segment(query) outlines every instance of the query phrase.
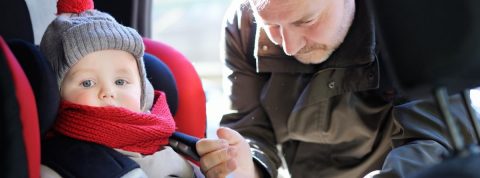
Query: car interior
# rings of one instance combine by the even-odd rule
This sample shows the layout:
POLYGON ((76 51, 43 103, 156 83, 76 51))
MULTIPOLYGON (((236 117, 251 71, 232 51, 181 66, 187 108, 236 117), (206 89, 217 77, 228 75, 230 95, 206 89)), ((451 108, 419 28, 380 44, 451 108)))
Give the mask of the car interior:
MULTIPOLYGON (((381 52, 394 79, 392 82, 399 88, 403 94, 413 98, 434 97, 441 111, 452 142, 455 146, 455 150, 443 163, 421 172, 415 177, 480 177, 477 168, 480 163, 480 125, 469 99, 468 90, 480 86, 480 51, 476 49, 480 44, 480 10, 480 0, 443 0, 435 5, 433 3, 439 1, 393 0, 372 0, 369 4, 375 13, 377 30, 380 37, 379 43, 383 45, 381 52), (477 143, 463 143, 448 110, 448 97, 453 94, 461 94, 477 137, 477 143)), ((60 98, 54 74, 38 47, 42 34, 49 22, 55 18, 55 0, 5 0, 0 2, 0 151, 2 155, 0 177, 11 178, 27 177, 40 178, 41 140, 55 121, 60 98)), ((144 38, 146 53, 144 57, 148 77, 155 89, 164 91, 167 95, 168 104, 177 125, 177 132, 170 142, 177 146, 176 151, 183 153, 189 159, 195 162, 199 160, 193 146, 197 138, 204 138, 206 134, 206 116, 205 95, 199 76, 190 61, 179 51, 164 42, 150 39, 152 0, 95 0, 95 8, 111 14, 119 23, 136 29, 144 38)))

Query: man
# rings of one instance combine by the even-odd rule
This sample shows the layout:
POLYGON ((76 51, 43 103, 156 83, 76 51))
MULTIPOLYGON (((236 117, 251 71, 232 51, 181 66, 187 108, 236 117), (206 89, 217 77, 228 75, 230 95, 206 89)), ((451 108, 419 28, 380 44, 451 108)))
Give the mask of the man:
POLYGON ((341 178, 362 177, 372 171, 382 169, 378 177, 403 177, 421 168, 439 162, 442 154, 447 154, 451 148, 446 137, 443 133, 444 125, 438 118, 435 106, 430 103, 416 102, 394 109, 392 98, 393 92, 385 75, 377 52, 375 27, 364 0, 250 0, 246 2, 234 3, 226 14, 222 56, 228 69, 229 91, 233 112, 222 117, 221 125, 232 128, 246 138, 250 144, 257 171, 265 177, 277 177, 277 169, 281 164, 281 155, 285 160, 292 177, 337 177, 341 178), (277 145, 281 147, 281 152, 277 150, 277 145))

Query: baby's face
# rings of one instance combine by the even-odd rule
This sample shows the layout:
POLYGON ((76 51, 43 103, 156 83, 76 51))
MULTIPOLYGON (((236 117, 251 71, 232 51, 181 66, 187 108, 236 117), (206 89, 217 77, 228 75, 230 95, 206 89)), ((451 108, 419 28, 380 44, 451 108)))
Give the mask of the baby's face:
POLYGON ((102 50, 87 55, 71 68, 65 77, 61 86, 61 95, 62 99, 78 104, 93 106, 110 106, 123 107, 133 111, 140 112, 141 108, 140 102, 141 96, 141 82, 135 58, 130 53, 119 50, 102 50))

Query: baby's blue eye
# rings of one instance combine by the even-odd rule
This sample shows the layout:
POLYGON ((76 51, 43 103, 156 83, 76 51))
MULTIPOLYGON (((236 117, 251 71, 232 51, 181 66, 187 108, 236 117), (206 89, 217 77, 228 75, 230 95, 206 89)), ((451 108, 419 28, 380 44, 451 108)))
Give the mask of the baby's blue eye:
POLYGON ((126 81, 122 79, 119 79, 115 81, 115 85, 117 85, 122 86, 126 84, 126 81))
POLYGON ((93 86, 94 86, 95 83, 91 80, 84 80, 86 81, 82 81, 81 84, 82 87, 89 88, 93 86))

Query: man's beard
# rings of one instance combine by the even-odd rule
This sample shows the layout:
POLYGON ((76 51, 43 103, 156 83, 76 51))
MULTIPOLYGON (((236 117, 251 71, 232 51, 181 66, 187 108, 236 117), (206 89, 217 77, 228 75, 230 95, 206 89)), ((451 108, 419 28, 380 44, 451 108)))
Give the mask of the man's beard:
POLYGON ((338 30, 334 38, 336 38, 330 41, 333 43, 328 44, 322 43, 318 43, 308 44, 297 52, 294 56, 299 62, 306 64, 319 64, 326 61, 337 48, 342 44, 345 39, 350 28, 353 22, 353 18, 355 13, 355 6, 354 1, 347 1, 351 3, 346 5, 349 9, 350 14, 347 15, 345 21, 338 30))
POLYGON ((323 62, 327 60, 330 56, 336 49, 338 45, 329 48, 327 45, 323 44, 313 44, 315 45, 306 46, 299 51, 298 53, 294 55, 295 58, 302 63, 307 64, 318 64, 323 62))

